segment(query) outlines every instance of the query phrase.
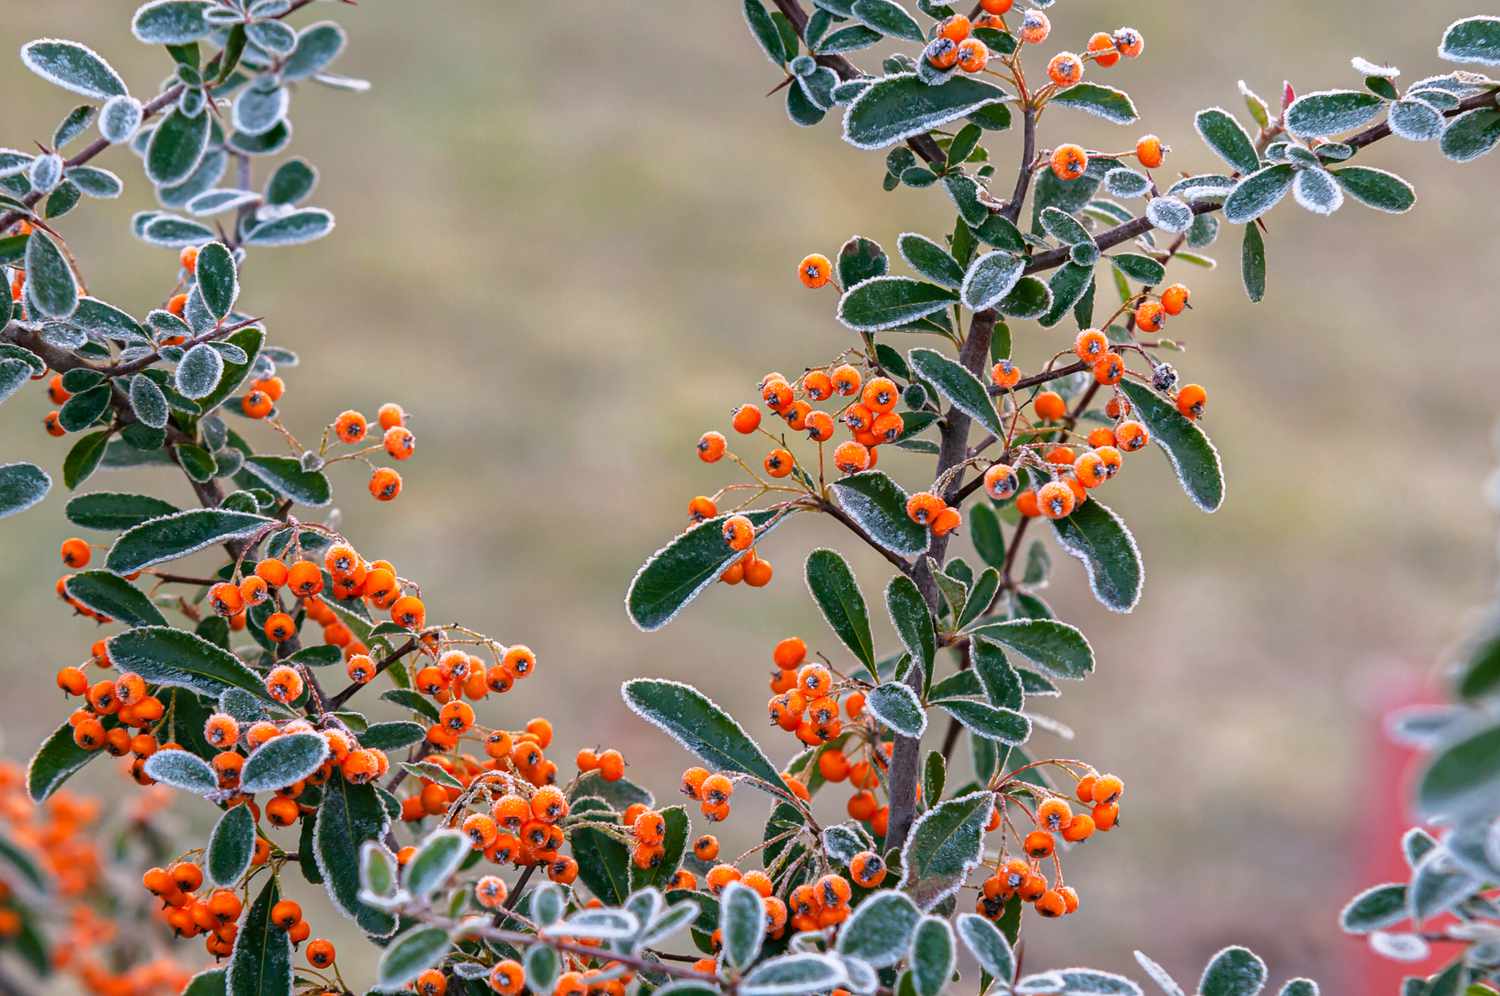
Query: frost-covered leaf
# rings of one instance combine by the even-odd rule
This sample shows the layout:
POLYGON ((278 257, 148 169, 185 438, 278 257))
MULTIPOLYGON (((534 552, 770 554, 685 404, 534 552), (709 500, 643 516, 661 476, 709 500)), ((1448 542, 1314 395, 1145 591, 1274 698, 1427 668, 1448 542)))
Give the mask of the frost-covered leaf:
POLYGON ((79 302, 78 286, 66 257, 50 234, 37 229, 26 241, 25 262, 26 277, 25 294, 27 299, 41 315, 53 318, 67 318, 73 314, 79 302))
POLYGON ((936 311, 940 311, 958 300, 958 294, 949 288, 903 276, 883 276, 870 279, 846 290, 839 300, 837 317, 843 324, 857 331, 875 331, 908 325, 936 311))
POLYGON ((1136 253, 1116 253, 1108 257, 1111 263, 1127 276, 1144 285, 1152 286, 1162 283, 1167 275, 1165 266, 1151 257, 1136 253))
POLYGON ((1492 108, 1481 108, 1466 112, 1450 120, 1440 140, 1441 151, 1450 160, 1461 163, 1470 162, 1490 152, 1500 140, 1500 110, 1492 108))
POLYGON ((26 67, 44 79, 67 90, 93 99, 102 100, 126 94, 127 90, 123 81, 115 70, 100 56, 90 48, 78 42, 60 39, 38 39, 22 46, 20 56, 26 67))
MULTIPOLYGON (((335 22, 323 21, 307 26, 298 32, 295 43, 283 64, 281 74, 283 79, 293 81, 316 76, 338 56, 347 44, 347 34, 344 28, 335 22)), ((319 76, 319 82, 327 82, 327 78, 319 76)))
POLYGON ((1491 65, 1500 65, 1500 17, 1486 15, 1457 20, 1446 29, 1439 50, 1440 57, 1450 61, 1491 65))
POLYGON ((270 702, 259 676, 228 651, 195 634, 169 626, 152 625, 136 627, 108 638, 107 644, 110 660, 122 671, 136 672, 149 683, 185 688, 204 694, 216 696, 227 687, 240 688, 270 702))
POLYGON ((1138 949, 1134 954, 1135 959, 1156 985, 1168 996, 1185 996, 1180 986, 1165 969, 1138 949))
POLYGON ((279 496, 310 507, 323 507, 331 502, 332 494, 331 485, 323 471, 304 469, 298 460, 290 457, 277 457, 254 455, 244 457, 243 470, 279 496))
POLYGON ((1021 257, 1001 250, 982 254, 970 264, 961 286, 961 295, 964 306, 975 311, 981 311, 992 307, 1002 300, 1017 284, 1024 272, 1025 264, 1021 257))
POLYGON ((1191 208, 1181 200, 1170 196, 1161 196, 1152 199, 1147 206, 1146 215, 1154 227, 1175 234, 1185 233, 1191 227, 1194 215, 1191 208))
POLYGON ((858 958, 877 969, 894 965, 906 956, 911 935, 922 915, 907 894, 893 890, 882 890, 869 896, 855 908, 853 914, 840 931, 836 948, 841 955, 858 958))
POLYGON ((290 91, 283 86, 257 83, 242 89, 236 96, 232 110, 233 127, 242 135, 259 136, 268 133, 285 119, 290 103, 290 91))
POLYGON ((51 486, 51 478, 40 468, 30 463, 18 462, 0 465, 0 518, 16 514, 32 507, 44 499, 51 486))
POLYGON ((927 605, 915 583, 904 574, 896 574, 888 584, 885 595, 887 609, 897 634, 906 650, 926 674, 930 675, 935 660, 937 647, 934 624, 927 605))
POLYGON ((32 801, 39 803, 45 801, 69 778, 91 760, 107 753, 101 750, 90 751, 78 746, 73 739, 74 730, 70 723, 64 722, 43 742, 29 763, 26 776, 27 791, 32 801))
POLYGON ((1279 163, 1264 168, 1247 176, 1239 182, 1224 203, 1224 217, 1233 224, 1244 224, 1258 218, 1280 202, 1290 188, 1295 178, 1295 168, 1286 163, 1279 163))
POLYGON ((1115 88, 1095 83, 1083 82, 1058 92, 1050 99, 1049 104, 1078 109, 1116 124, 1129 124, 1138 119, 1138 113, 1128 94, 1115 88))
POLYGON ((1417 810, 1425 819, 1438 820, 1493 812, 1496 798, 1500 798, 1500 723, 1481 728, 1451 742, 1429 759, 1419 778, 1416 791, 1417 810))
POLYGON ((1258 302, 1263 299, 1266 288, 1267 265, 1264 239, 1257 225, 1249 224, 1244 227, 1241 262, 1242 281, 1251 302, 1258 302))
POLYGON ((1132 403, 1136 417, 1146 425, 1153 440, 1166 452, 1186 492, 1199 508, 1207 512, 1217 511, 1224 499, 1225 487, 1222 467, 1218 452, 1196 423, 1182 415, 1177 409, 1148 386, 1127 380, 1118 386, 1132 403))
POLYGON ((1449 910, 1472 895, 1482 887, 1483 882, 1455 863, 1445 849, 1437 849, 1426 855, 1414 869, 1408 893, 1409 905, 1414 925, 1420 928, 1424 921, 1449 910))
POLYGON ((895 0, 854 0, 850 8, 856 19, 885 36, 899 38, 915 42, 923 42, 925 38, 921 26, 895 0))
POLYGON ((91 197, 103 199, 111 199, 119 196, 123 189, 123 183, 116 175, 104 169, 90 166, 76 166, 67 170, 66 178, 84 194, 91 197))
POLYGON ((190 116, 174 107, 152 132, 146 151, 145 161, 147 178, 159 186, 179 183, 191 175, 204 156, 210 135, 211 117, 206 111, 190 116))
POLYGON ((627 705, 638 715, 667 734, 714 769, 742 772, 777 788, 782 784, 779 773, 762 750, 735 720, 700 692, 688 685, 667 680, 642 678, 625 682, 622 687, 622 695, 627 705))
POLYGON ((957 933, 982 969, 995 979, 1006 982, 1013 978, 1015 968, 1014 955, 1010 944, 1003 933, 988 919, 972 913, 959 914, 956 921, 957 933))
POLYGON ((335 908, 358 924, 366 933, 376 937, 389 937, 396 931, 396 918, 364 901, 360 896, 361 846, 363 842, 384 839, 391 818, 373 784, 354 785, 336 776, 326 781, 311 835, 311 846, 324 887, 335 908))
POLYGON ((788 61, 788 55, 784 49, 780 33, 761 0, 743 0, 743 10, 748 26, 768 59, 776 66, 781 66, 788 61))
POLYGON ((1007 100, 1006 93, 994 85, 962 75, 956 75, 940 85, 929 85, 913 73, 898 73, 878 80, 866 88, 848 107, 843 122, 845 140, 857 148, 872 149, 882 148, 970 114, 983 107, 1007 100))
POLYGON ((764 961, 744 977, 737 989, 739 996, 801 996, 805 994, 825 991, 839 986, 847 980, 847 975, 840 961, 832 956, 809 952, 783 955, 764 961))
POLYGON ((100 614, 130 625, 167 625, 166 619, 147 596, 123 577, 108 571, 94 570, 77 573, 69 576, 64 588, 69 597, 100 614))
POLYGON ((1343 199, 1342 189, 1329 172, 1315 166, 1306 166, 1298 170, 1293 187, 1294 197, 1299 205, 1315 214, 1328 215, 1342 207, 1343 199))
POLYGON ((1387 120, 1394 135, 1411 141, 1424 142, 1438 138, 1443 132, 1445 122, 1441 114, 1430 105, 1418 100, 1407 99, 1396 101, 1391 107, 1387 120))
POLYGON ((911 556, 926 550, 928 538, 926 529, 913 521, 906 513, 907 493, 894 481, 881 471, 865 471, 838 479, 830 486, 840 507, 880 545, 896 553, 911 556))
POLYGON ((302 244, 322 238, 331 232, 334 226, 334 216, 326 210, 313 208, 304 208, 283 216, 264 221, 252 228, 245 237, 245 245, 274 246, 284 246, 302 244))
POLYGON ((377 987, 387 991, 400 989, 417 978, 421 973, 439 963, 452 945, 448 932, 442 927, 417 925, 393 940, 381 956, 377 968, 377 987))
POLYGON ((926 916, 919 923, 913 933, 908 960, 911 967, 911 977, 918 996, 938 996, 944 989, 954 969, 956 961, 956 948, 952 929, 946 920, 936 916, 926 916))
POLYGON ((221 320, 227 316, 235 303, 239 290, 236 266, 232 254, 226 246, 216 241, 200 247, 196 265, 196 274, 199 292, 205 305, 214 317, 221 320))
POLYGON ((1340 923, 1345 932, 1361 934, 1388 927, 1406 920, 1409 916, 1408 889, 1404 883, 1389 883, 1370 887, 1355 897, 1341 910, 1340 923))
MULTIPOLYGON (((731 549, 723 537, 723 524, 728 515, 722 515, 693 526, 652 555, 632 581, 626 597, 627 612, 637 627, 648 632, 659 629, 672 620, 681 609, 715 581, 743 552, 731 549)), ((757 530, 760 539, 787 518, 773 511, 763 510, 745 513, 757 530)))
POLYGON ((1069 624, 1049 619, 1017 619, 981 625, 970 631, 972 635, 992 640, 1019 653, 1054 677, 1081 679, 1093 672, 1095 655, 1081 632, 1069 624))
POLYGON ((1329 136, 1349 131, 1367 124, 1379 114, 1385 103, 1381 97, 1368 91, 1330 90, 1305 94, 1296 99, 1285 111, 1285 124, 1290 133, 1301 138, 1329 136))
POLYGON ((223 509, 190 509, 146 521, 128 530, 118 538, 106 557, 106 567, 115 573, 128 574, 156 564, 176 559, 218 543, 246 537, 273 521, 262 516, 223 509))
POLYGON ((949 289, 958 289, 964 281, 965 272, 963 268, 943 246, 923 236, 913 233, 904 233, 898 238, 897 246, 902 258, 915 270, 927 279, 949 289))
POLYGON ((1236 171, 1246 175, 1259 169, 1259 158, 1249 135, 1232 114, 1221 108, 1216 107, 1199 111, 1195 118, 1195 127, 1205 144, 1236 171))
POLYGON ((273 876, 268 878, 247 912, 241 919, 227 971, 227 992, 233 996, 290 996, 293 990, 292 944, 289 932, 272 923, 271 910, 281 898, 278 878, 273 876))
POLYGON ((139 101, 127 95, 113 96, 103 104, 98 119, 98 127, 102 136, 112 144, 121 144, 131 141, 137 132, 143 119, 143 107, 139 101))
POLYGON ((1133 169, 1126 167, 1119 167, 1109 171, 1104 177, 1104 185, 1112 196, 1128 198, 1141 197, 1150 191, 1151 183, 1147 176, 1133 169))
POLYGON ((1025 742, 1031 734, 1031 721, 1024 715, 1012 709, 973 700, 959 699, 934 699, 931 704, 942 708, 974 734, 1010 746, 1016 746, 1025 742))
POLYGON ((825 619, 843 644, 863 663, 871 676, 876 674, 876 658, 866 605, 854 576, 846 561, 835 550, 819 549, 809 554, 805 566, 806 582, 825 619))
POLYGON ((953 406, 974 420, 987 431, 1000 438, 1005 438, 1006 434, 986 387, 962 365, 933 349, 917 348, 908 353, 911 368, 935 388, 953 406))
POLYGON ((1266 983, 1267 971, 1265 963, 1249 949, 1235 946, 1223 949, 1212 958, 1206 968, 1199 984, 1200 996, 1257 996, 1266 983))
POLYGON ((719 924, 723 941, 723 955, 727 964, 738 970, 753 964, 760 951, 765 934, 765 916, 764 903, 758 892, 736 880, 728 884, 720 895, 720 915, 719 924))
POLYGON ((426 900, 445 885, 458 869, 472 849, 468 838, 459 830, 439 827, 423 839, 416 852, 402 870, 402 880, 408 892, 418 900, 426 900))
POLYGON ((145 760, 144 773, 155 781, 188 792, 205 796, 217 792, 219 788, 218 779, 212 767, 200 757, 182 749, 158 750, 145 760))
POLYGON ((132 21, 132 30, 137 40, 147 44, 184 45, 207 36, 212 29, 203 14, 211 6, 208 0, 155 0, 138 9, 132 21))
POLYGON ((228 809, 217 822, 210 836, 204 862, 204 870, 209 883, 223 887, 234 887, 250 866, 254 854, 255 832, 254 818, 249 805, 240 804, 228 809))
POLYGON ((1321 996, 1318 984, 1314 980, 1303 978, 1288 980, 1280 990, 1278 996, 1321 996))
POLYGON ((187 398, 197 400, 208 396, 213 393, 223 372, 224 363, 222 355, 209 343, 200 343, 193 346, 184 354, 175 371, 175 386, 178 392, 187 398))
POLYGON ((993 797, 989 792, 981 791, 938 803, 924 813, 912 826, 902 850, 903 877, 900 886, 922 910, 930 909, 957 890, 980 860, 983 829, 994 807, 993 797))
POLYGON ((304 779, 315 773, 328 757, 329 749, 323 737, 315 733, 295 733, 275 737, 253 751, 246 760, 241 773, 241 790, 247 793, 274 791, 304 779))
POLYGON ((927 717, 915 692, 902 681, 889 681, 869 691, 866 698, 866 708, 882 725, 903 736, 915 738, 920 737, 927 727, 927 717))

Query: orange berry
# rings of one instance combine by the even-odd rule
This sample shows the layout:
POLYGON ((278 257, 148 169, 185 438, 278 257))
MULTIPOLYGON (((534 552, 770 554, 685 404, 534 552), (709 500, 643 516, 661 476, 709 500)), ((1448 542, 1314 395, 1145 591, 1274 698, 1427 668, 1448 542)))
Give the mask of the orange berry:
POLYGON ((391 619, 398 624, 409 629, 420 629, 425 621, 425 607, 421 600, 415 596, 407 595, 396 600, 391 607, 391 619))
POLYGON ((906 512, 909 518, 917 524, 926 526, 933 522, 947 507, 945 502, 935 494, 923 491, 912 495, 906 503, 906 512))
POLYGON ((1014 0, 980 0, 980 7, 987 13, 994 15, 1002 15, 1008 12, 1013 7, 1014 0))
POLYGON ((191 274, 196 273, 196 264, 199 251, 197 247, 193 246, 189 246, 182 249, 179 255, 179 261, 181 268, 191 274))
POLYGON ((179 317, 183 316, 187 305, 188 295, 184 293, 180 293, 171 297, 167 303, 167 311, 174 315, 179 317))
POLYGON ((935 536, 944 536, 956 530, 961 524, 961 514, 957 508, 951 507, 945 507, 936 517, 932 523, 931 530, 935 536))
POLYGON ((80 569, 89 563, 91 556, 91 551, 88 543, 83 539, 75 537, 64 541, 60 550, 62 562, 70 568, 80 569))
POLYGON ((1056 54, 1049 62, 1047 68, 1049 78, 1057 85, 1063 87, 1071 86, 1081 80, 1084 70, 1083 61, 1075 54, 1067 51, 1056 54))
POLYGON ((800 261, 798 268, 799 278, 804 285, 811 289, 818 289, 828 284, 831 278, 832 268, 830 260, 824 255, 817 253, 807 255, 800 261))
POLYGON ((1166 311, 1160 303, 1148 300, 1141 303, 1136 309, 1134 316, 1137 329, 1144 332, 1153 333, 1160 331, 1165 325, 1166 311))
POLYGON ((241 611, 244 607, 244 598, 238 586, 229 582, 221 582, 212 586, 209 591, 209 598, 210 604, 216 614, 223 616, 233 615, 241 611))
POLYGON ((1002 501, 1008 499, 1014 495, 1019 487, 1019 478, 1014 469, 1007 464, 997 463, 990 466, 986 471, 983 477, 983 484, 987 494, 996 501, 1002 501))
POLYGON ((872 413, 881 414, 891 411, 899 400, 900 394, 899 389, 895 383, 886 377, 875 377, 866 383, 861 394, 861 401, 872 413))
POLYGON ((292 900, 281 900, 273 905, 270 916, 272 923, 284 930, 288 930, 302 919, 302 913, 300 905, 292 900))
POLYGON ((1179 412, 1190 419, 1196 419, 1202 416, 1206 403, 1206 390, 1198 384, 1189 384, 1184 386, 1179 390, 1176 403, 1179 412))
POLYGON ((337 416, 333 426, 336 435, 342 442, 352 445, 360 442, 366 437, 368 425, 365 417, 357 411, 347 410, 337 416))
POLYGON ((994 364, 991 370, 991 376, 994 383, 1004 389, 1011 389, 1019 382, 1021 375, 1019 368, 1008 359, 1003 359, 994 364))
POLYGON ((774 571, 773 565, 768 561, 758 558, 744 566, 743 580, 748 586, 757 588, 766 586, 771 581, 774 571))
POLYGON ((1117 353, 1108 353, 1095 362, 1092 367, 1093 376, 1098 383, 1105 386, 1112 386, 1124 378, 1125 363, 1122 357, 1117 353))
POLYGON ((924 57, 935 68, 941 71, 946 71, 955 67, 959 60, 959 45, 951 39, 939 36, 930 42, 924 52, 924 57))
POLYGON ((406 414, 400 405, 392 402, 388 402, 381 405, 377 413, 378 423, 383 430, 388 430, 393 427, 405 425, 406 414))
POLYGON ((67 401, 72 395, 63 385, 61 374, 55 374, 50 380, 48 386, 48 394, 51 401, 55 404, 61 405, 67 401))
POLYGON ((990 53, 984 42, 976 38, 967 38, 957 44, 957 61, 960 69, 967 73, 975 74, 984 71, 988 64, 990 53))
POLYGON ((1087 52, 1094 57, 1096 64, 1104 68, 1113 67, 1121 57, 1115 47, 1113 38, 1108 32, 1097 32, 1090 37, 1087 46, 1087 52))
POLYGON ((737 407, 731 414, 731 424, 736 431, 742 434, 748 434, 754 432, 759 426, 761 422, 761 413, 758 406, 747 404, 737 407))
POLYGON ((1104 356, 1109 350, 1109 344, 1107 336, 1101 331, 1094 329, 1087 329, 1080 332, 1075 341, 1074 352, 1081 359, 1088 362, 1092 362, 1104 356))
POLYGON ((385 431, 382 441, 382 445, 389 456, 398 461, 406 460, 414 454, 415 436, 410 430, 403 426, 393 426, 385 431))
POLYGON ((1157 168, 1163 165, 1166 148, 1155 134, 1149 134, 1139 139, 1135 147, 1137 157, 1141 165, 1149 169, 1157 168))
POLYGON ((856 884, 868 889, 878 888, 886 878, 887 868, 882 858, 873 851, 862 851, 854 856, 849 863, 850 875, 856 884))
POLYGON ((618 750, 608 749, 599 754, 599 773, 605 781, 617 781, 623 777, 625 764, 623 757, 618 750))
POLYGON ((300 697, 304 690, 304 682, 298 671, 289 666, 281 665, 272 669, 265 679, 265 687, 268 695, 277 702, 287 703, 294 701, 300 697))
POLYGON ((718 895, 730 882, 739 881, 742 877, 738 869, 726 864, 717 864, 709 870, 706 877, 706 883, 711 894, 718 895))
POLYGON ((1188 305, 1190 297, 1190 290, 1184 284, 1176 283, 1167 288, 1162 292, 1161 299, 1164 310, 1170 315, 1174 316, 1180 314, 1188 305))
POLYGON ((205 723, 204 736, 206 741, 212 746, 219 748, 229 747, 238 742, 240 734, 239 725, 233 717, 225 713, 214 713, 205 723))
POLYGON ((1074 493, 1068 485, 1060 481, 1052 481, 1042 486, 1037 492, 1037 504, 1043 515, 1050 519, 1059 519, 1067 516, 1073 511, 1076 501, 1074 493))
POLYGON ((834 461, 837 468, 845 474, 852 474, 867 469, 871 464, 872 453, 870 449, 858 442, 846 441, 836 448, 834 454, 834 461))
POLYGON ((264 579, 253 574, 243 579, 239 586, 238 591, 242 602, 247 608, 262 604, 270 598, 270 587, 264 579))
POLYGON ((795 462, 791 453, 784 448, 776 448, 769 452, 763 462, 764 469, 771 478, 784 478, 791 473, 795 462))
POLYGON ((1144 51, 1144 40, 1140 33, 1133 28, 1121 27, 1114 32, 1113 41, 1116 48, 1120 53, 1129 58, 1138 58, 1144 51))
POLYGON ((1050 33, 1051 27, 1049 19, 1040 10, 1030 9, 1024 14, 1019 33, 1022 42, 1035 45, 1044 42, 1050 33))
POLYGON ((1107 832, 1111 830, 1116 826, 1118 818, 1118 804, 1101 804, 1095 806, 1091 814, 1095 826, 1098 831, 1107 832))
POLYGON ((1050 161, 1052 171, 1060 180, 1073 181, 1083 176, 1087 169, 1089 161, 1087 154, 1081 146, 1069 142, 1057 147, 1052 154, 1050 161))
POLYGON ((1092 800, 1095 804, 1102 805, 1112 804, 1118 801, 1123 792, 1123 781, 1113 774, 1107 774, 1097 778, 1093 783, 1091 792, 1092 800))
POLYGON ((1074 474, 1085 488, 1091 488, 1100 486, 1108 479, 1109 475, 1100 456, 1096 452, 1090 451, 1079 456, 1073 465, 1074 474))
POLYGON ((1073 815, 1067 827, 1061 831, 1062 838, 1071 843, 1081 842, 1092 836, 1096 828, 1092 815, 1087 812, 1073 815))
POLYGON ((252 389, 241 398, 241 408, 244 414, 253 419, 261 419, 270 414, 273 409, 274 404, 268 395, 262 391, 252 389))
POLYGON ((1038 913, 1044 917, 1051 918, 1062 916, 1066 911, 1065 901, 1059 893, 1053 890, 1046 890, 1043 895, 1036 899, 1034 906, 1038 913))
POLYGON ((77 696, 85 694, 88 689, 88 681, 86 675, 80 668, 69 666, 59 670, 56 679, 57 686, 70 695, 77 696))
POLYGON ((1067 414, 1067 406, 1062 396, 1052 391, 1043 391, 1036 396, 1033 403, 1036 414, 1039 418, 1050 421, 1062 420, 1067 414))
POLYGON ((261 391, 269 397, 272 402, 279 401, 284 393, 285 385, 282 379, 276 376, 271 376, 253 382, 251 386, 253 390, 261 391))
POLYGON ((307 950, 307 960, 313 966, 319 968, 325 968, 330 966, 335 962, 336 950, 331 941, 320 938, 310 941, 307 950))
POLYGON ((839 395, 847 397, 855 395, 860 391, 862 384, 862 378, 858 370, 851 365, 845 364, 834 369, 830 374, 832 385, 839 395))
POLYGON ((749 518, 742 515, 733 515, 725 521, 722 528, 723 537, 732 550, 744 550, 749 548, 754 538, 754 527, 749 518))
POLYGON ((299 598, 307 598, 319 594, 323 589, 323 579, 321 570, 317 564, 309 560, 301 560, 291 565, 287 572, 286 579, 292 593, 299 598))
POLYGON ((281 643, 291 638, 296 633, 296 626, 291 616, 282 612, 276 612, 267 617, 264 626, 264 635, 273 642, 281 643))
POLYGON ((717 462, 725 453, 727 444, 723 435, 717 432, 711 431, 703 434, 697 444, 697 449, 700 460, 709 463, 717 462))
POLYGON ((833 395, 833 381, 827 372, 820 370, 814 370, 809 372, 804 376, 802 384, 807 396, 815 401, 824 401, 833 395))
POLYGON ((1136 452, 1148 445, 1149 441, 1149 434, 1143 424, 1133 420, 1125 420, 1115 427, 1115 432, 1119 449, 1128 452, 1136 452))
POLYGON ((281 560, 274 558, 267 558, 257 563, 255 569, 255 575, 263 580, 271 587, 280 587, 286 584, 289 578, 289 571, 287 567, 281 560))
POLYGON ((807 649, 805 642, 801 638, 793 636, 779 641, 773 651, 773 661, 780 668, 784 670, 790 670, 798 667, 806 657, 807 649))
POLYGON ((368 487, 370 494, 378 501, 392 501, 399 495, 402 485, 401 477, 395 470, 388 468, 378 468, 372 473, 368 487))

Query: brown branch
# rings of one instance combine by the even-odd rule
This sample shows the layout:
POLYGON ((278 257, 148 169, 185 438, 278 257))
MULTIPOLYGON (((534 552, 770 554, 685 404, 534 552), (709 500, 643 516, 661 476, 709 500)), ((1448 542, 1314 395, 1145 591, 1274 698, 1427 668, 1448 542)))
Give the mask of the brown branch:
MULTIPOLYGON (((391 652, 378 662, 371 680, 383 672, 403 657, 417 649, 418 641, 414 638, 409 640, 399 648, 391 652)), ((368 683, 350 682, 352 683, 328 699, 327 710, 335 711, 356 694, 368 683)))

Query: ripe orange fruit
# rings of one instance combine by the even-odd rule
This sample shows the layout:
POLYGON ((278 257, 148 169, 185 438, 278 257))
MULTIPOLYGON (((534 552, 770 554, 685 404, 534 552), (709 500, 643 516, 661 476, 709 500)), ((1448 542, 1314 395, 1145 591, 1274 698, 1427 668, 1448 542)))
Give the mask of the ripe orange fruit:
POLYGON ((1198 384, 1189 384, 1184 386, 1179 390, 1176 403, 1179 412, 1191 419, 1196 419, 1202 416, 1206 403, 1206 390, 1198 384))
POLYGON ((1093 56, 1096 64, 1103 68, 1113 67, 1121 57, 1115 47, 1113 37, 1107 32, 1097 32, 1091 36, 1087 45, 1087 52, 1093 56))
POLYGON ((829 259, 822 254, 814 253, 803 258, 798 267, 799 278, 804 285, 811 289, 818 289, 830 282, 832 268, 829 259))
POLYGON ((1082 60, 1074 53, 1065 51, 1057 53, 1049 62, 1047 68, 1049 78, 1058 86, 1067 87, 1079 82, 1083 76, 1084 68, 1082 60))
POLYGON ((1153 134, 1149 134, 1139 139, 1136 145, 1136 154, 1141 165, 1149 169, 1159 168, 1163 163, 1166 149, 1159 138, 1153 134))
POLYGON ((1060 179, 1066 181, 1073 181, 1083 176, 1087 169, 1089 161, 1087 154, 1080 145, 1065 143, 1054 150, 1050 162, 1053 173, 1060 179))
POLYGON ((717 432, 710 431, 703 434, 697 444, 697 451, 701 461, 709 463, 717 462, 724 455, 727 445, 724 436, 717 432))

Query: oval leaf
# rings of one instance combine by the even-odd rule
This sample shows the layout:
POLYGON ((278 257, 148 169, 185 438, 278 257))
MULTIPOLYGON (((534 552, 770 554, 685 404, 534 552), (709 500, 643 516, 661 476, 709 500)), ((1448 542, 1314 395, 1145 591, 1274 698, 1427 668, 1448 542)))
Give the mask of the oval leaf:
POLYGON ((230 687, 243 689, 271 702, 259 676, 228 651, 192 633, 169 626, 140 626, 111 637, 107 642, 110 659, 120 671, 133 671, 150 683, 184 688, 215 696, 230 687))
POLYGON ((222 887, 235 886, 250 866, 254 852, 255 835, 254 818, 249 805, 241 804, 228 809, 217 823, 209 839, 204 866, 209 882, 222 887))
POLYGON ((830 549, 818 549, 809 554, 805 566, 806 582, 825 619, 844 645, 863 663, 872 678, 876 676, 874 647, 866 605, 851 569, 840 555, 830 549))
POLYGON ((192 793, 206 796, 219 791, 218 778, 213 768, 204 760, 191 752, 180 749, 165 749, 158 751, 147 758, 144 767, 145 774, 157 782, 192 793))
POLYGON ((450 947, 451 943, 447 930, 434 926, 419 926, 407 931, 393 941, 382 955, 377 967, 377 986, 386 990, 400 989, 415 979, 423 972, 439 963, 450 947))
POLYGON ((1130 612, 1139 601, 1143 585, 1143 569, 1138 548, 1131 533, 1120 518, 1096 499, 1082 503, 1065 519, 1049 520, 1063 548, 1086 566, 1092 592, 1102 604, 1115 612, 1130 612))
POLYGON ((926 714, 915 692, 902 681, 892 681, 880 685, 869 692, 866 699, 866 707, 878 721, 894 732, 906 737, 917 738, 924 734, 927 724, 926 714))
POLYGON ((831 487, 840 507, 880 545, 893 552, 909 556, 924 552, 928 543, 927 530, 913 521, 906 513, 907 493, 887 475, 879 471, 864 471, 834 481, 831 487))
POLYGON ((1177 409, 1146 385, 1126 380, 1118 386, 1132 403, 1135 415, 1146 425, 1153 439, 1167 454, 1185 491, 1199 508, 1207 512, 1216 511, 1222 504, 1226 493, 1221 461, 1217 450, 1196 423, 1182 415, 1177 409))
POLYGON ((106 568, 118 574, 133 573, 143 568, 179 558, 218 543, 247 537, 273 521, 262 516, 222 509, 192 509, 149 520, 129 529, 118 538, 106 557, 106 568))
POLYGON ((985 385, 964 367, 941 353, 930 349, 918 348, 910 351, 909 358, 912 368, 934 387, 953 406, 974 420, 990 433, 1000 438, 1007 436, 985 385))
POLYGON ((166 626, 168 622, 147 596, 125 579, 109 571, 84 571, 70 576, 65 585, 66 592, 72 598, 98 613, 133 626, 150 625, 166 626))
POLYGON ((1091 648, 1081 632, 1069 624, 1049 619, 1019 619, 976 627, 970 634, 992 640, 1021 654, 1055 677, 1078 679, 1085 677, 1094 670, 1094 656, 1091 648))
POLYGON ((252 793, 278 790, 306 778, 316 772, 328 757, 329 749, 323 737, 315 733, 297 733, 277 736, 253 751, 245 761, 241 775, 241 792, 252 793))
POLYGON ((900 73, 883 78, 866 87, 848 108, 844 118, 844 136, 846 141, 858 148, 867 149, 881 148, 965 116, 985 106, 1006 101, 1007 95, 1000 88, 978 80, 959 75, 938 86, 930 86, 914 73, 900 73))
POLYGON ((237 996, 254 993, 258 996, 290 996, 292 989, 292 945, 289 932, 271 923, 271 910, 280 899, 278 878, 271 876, 242 919, 227 970, 228 992, 237 996))
POLYGON ((688 685, 667 680, 642 678, 622 684, 622 697, 632 711, 665 732, 685 748, 706 762, 712 769, 742 772, 777 788, 781 785, 781 776, 762 750, 736 721, 700 692, 688 685))
POLYGON ((903 876, 900 887, 909 894, 919 909, 930 909, 943 899, 955 893, 980 860, 983 829, 994 807, 992 793, 981 791, 939 803, 926 811, 912 827, 902 851, 903 876))
POLYGON ((42 501, 50 489, 51 479, 41 468, 29 463, 0 464, 0 518, 15 514, 30 508, 42 501))
POLYGON ((127 90, 121 77, 104 59, 88 47, 78 42, 58 39, 39 39, 22 46, 20 56, 27 68, 48 81, 75 93, 98 100, 125 95, 127 90))
MULTIPOLYGON (((648 632, 660 629, 673 619, 677 613, 717 579, 743 553, 730 548, 721 534, 726 515, 710 519, 690 528, 652 555, 632 581, 626 597, 627 612, 637 627, 648 632)), ((773 511, 763 510, 745 513, 761 538, 787 518, 773 511)))
POLYGON ((948 288, 903 276, 883 276, 870 279, 846 290, 839 300, 837 317, 846 326, 857 331, 875 331, 908 325, 957 301, 959 295, 948 288))

